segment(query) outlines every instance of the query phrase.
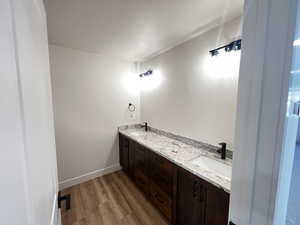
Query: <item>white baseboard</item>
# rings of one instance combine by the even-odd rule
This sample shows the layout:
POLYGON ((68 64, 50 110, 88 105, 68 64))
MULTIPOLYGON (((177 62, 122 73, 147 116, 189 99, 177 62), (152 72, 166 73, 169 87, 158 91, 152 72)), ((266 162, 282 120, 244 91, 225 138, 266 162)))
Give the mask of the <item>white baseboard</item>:
POLYGON ((69 187, 82 183, 88 181, 97 177, 103 176, 107 174, 115 172, 121 169, 121 167, 118 163, 117 165, 113 165, 109 167, 93 171, 80 176, 68 179, 63 181, 59 183, 59 189, 62 190, 69 187))

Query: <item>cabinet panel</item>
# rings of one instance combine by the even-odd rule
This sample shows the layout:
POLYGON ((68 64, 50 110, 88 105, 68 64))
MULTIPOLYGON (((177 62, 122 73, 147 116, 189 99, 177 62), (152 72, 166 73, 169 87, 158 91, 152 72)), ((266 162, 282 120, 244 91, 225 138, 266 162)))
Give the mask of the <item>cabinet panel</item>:
POLYGON ((150 184, 149 179, 143 172, 139 170, 135 170, 134 173, 134 181, 135 183, 146 196, 150 195, 149 194, 149 186, 150 184))
POLYGON ((155 168, 156 169, 166 177, 172 177, 173 173, 174 166, 173 165, 170 161, 166 159, 161 156, 157 155, 159 154, 152 153, 150 159, 151 157, 151 168, 155 168))
POLYGON ((160 187, 165 193, 171 197, 172 196, 173 188, 172 183, 173 185, 173 177, 169 175, 167 176, 163 173, 162 172, 162 171, 157 168, 155 168, 151 167, 151 177, 152 181, 160 187))
POLYGON ((134 156, 134 164, 135 170, 139 170, 142 171, 147 177, 149 174, 148 168, 149 166, 149 151, 144 147, 140 145, 136 144, 135 145, 134 151, 135 149, 134 156))
POLYGON ((119 137, 119 150, 120 164, 125 172, 128 173, 129 167, 129 142, 127 138, 120 134, 119 137))
POLYGON ((129 151, 128 153, 129 157, 128 155, 129 160, 128 165, 128 173, 129 177, 133 178, 134 170, 134 163, 135 149, 136 143, 130 140, 129 143, 129 151))
POLYGON ((176 208, 176 225, 204 225, 204 212, 205 200, 204 189, 200 179, 197 177, 181 169, 178 169, 177 182, 176 208))
POLYGON ((206 188, 206 216, 206 225, 227 225, 228 223, 229 207, 229 201, 230 195, 227 193, 221 190, 211 186, 206 188))
POLYGON ((150 186, 150 198, 153 203, 161 212, 167 219, 171 220, 172 210, 172 202, 169 195, 168 195, 163 191, 161 190, 159 186, 152 182, 150 186))

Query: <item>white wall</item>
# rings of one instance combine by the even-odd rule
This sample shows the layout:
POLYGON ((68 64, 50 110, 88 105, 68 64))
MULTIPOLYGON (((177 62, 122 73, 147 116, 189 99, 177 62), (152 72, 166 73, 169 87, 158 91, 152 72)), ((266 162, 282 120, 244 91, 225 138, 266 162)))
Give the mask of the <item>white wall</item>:
MULTIPOLYGON (((236 37, 240 35, 240 19, 236 19, 225 26, 222 31, 218 28, 209 31, 151 60, 141 64, 141 71, 151 68, 155 71, 152 79, 161 79, 160 85, 153 82, 156 88, 147 87, 147 83, 146 79, 141 96, 141 121, 148 121, 150 126, 185 136, 214 145, 222 141, 229 143, 229 148, 233 149, 238 78, 239 62, 239 56, 233 56, 230 52, 225 55, 212 58, 209 54, 209 50, 213 49, 231 41, 236 37), (219 37, 219 44, 216 43, 219 37)), ((153 85, 149 82, 149 86, 153 85)))
POLYGON ((0 211, 1 225, 53 225, 58 211, 56 199, 58 188, 57 177, 52 104, 50 81, 46 17, 42 1, 22 0, 5 0, 0 2, 1 27, 0 42, 1 75, 0 100, 1 104, 0 125, 0 140, 1 148, 0 164, 1 178, 0 211))
POLYGON ((137 113, 139 110, 139 93, 137 89, 134 89, 135 80, 132 80, 134 69, 133 63, 125 62, 96 54, 50 45, 50 58, 52 83, 54 98, 54 103, 56 136, 58 159, 59 180, 62 184, 62 188, 92 177, 88 173, 95 175, 118 168, 119 161, 118 150, 117 127, 125 124, 139 122, 139 113, 135 114, 132 119, 127 110, 129 101, 137 105, 137 113))

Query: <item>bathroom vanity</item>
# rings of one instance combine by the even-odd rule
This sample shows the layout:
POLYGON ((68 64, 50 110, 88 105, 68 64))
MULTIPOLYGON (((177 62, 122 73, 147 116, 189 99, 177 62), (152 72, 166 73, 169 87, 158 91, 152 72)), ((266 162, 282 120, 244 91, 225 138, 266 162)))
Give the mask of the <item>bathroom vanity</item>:
POLYGON ((221 160, 218 155, 203 148, 197 148, 165 136, 152 132, 146 132, 141 129, 119 129, 120 163, 124 171, 133 181, 158 210, 169 220, 172 225, 226 225, 228 221, 230 189, 231 171, 231 159, 221 160))

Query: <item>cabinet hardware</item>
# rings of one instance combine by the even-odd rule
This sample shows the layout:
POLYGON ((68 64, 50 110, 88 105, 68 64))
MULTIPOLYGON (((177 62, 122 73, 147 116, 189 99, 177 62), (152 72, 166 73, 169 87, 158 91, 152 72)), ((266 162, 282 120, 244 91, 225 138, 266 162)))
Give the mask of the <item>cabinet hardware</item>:
POLYGON ((145 182, 141 180, 140 179, 140 183, 143 185, 145 185, 145 182))
POLYGON ((200 193, 200 197, 199 198, 200 202, 203 202, 204 200, 204 192, 203 194, 204 190, 203 186, 201 186, 200 193))
POLYGON ((156 193, 155 192, 154 197, 162 204, 166 203, 165 202, 159 198, 158 194, 156 193))
POLYGON ((195 180, 194 182, 193 189, 193 195, 194 199, 199 200, 201 203, 203 200, 203 188, 199 181, 195 180))
POLYGON ((145 181, 139 177, 137 176, 136 175, 137 182, 138 182, 142 185, 146 185, 145 181))

